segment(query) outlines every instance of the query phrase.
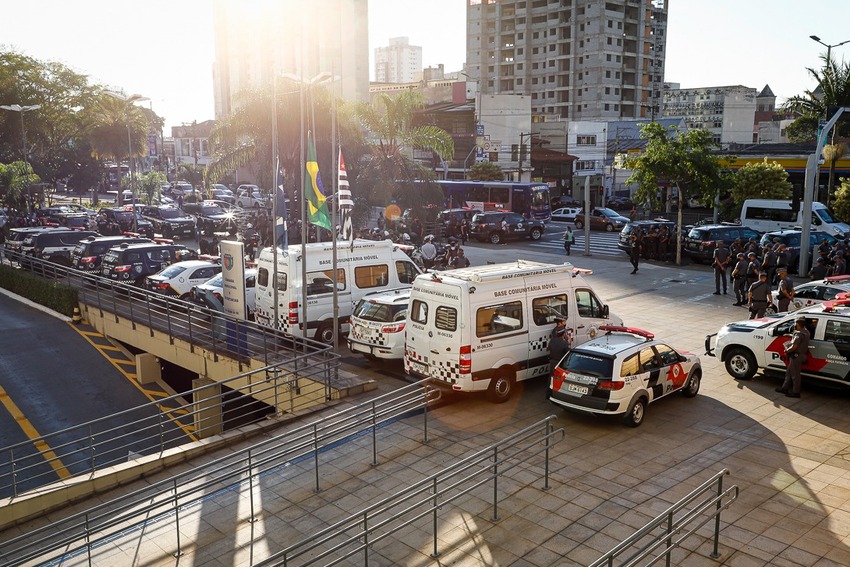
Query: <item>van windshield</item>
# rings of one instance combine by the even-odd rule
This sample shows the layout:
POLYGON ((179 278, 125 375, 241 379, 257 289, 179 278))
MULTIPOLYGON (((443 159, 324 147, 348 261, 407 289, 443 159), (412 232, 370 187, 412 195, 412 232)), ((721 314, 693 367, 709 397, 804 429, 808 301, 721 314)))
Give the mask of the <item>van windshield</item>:
POLYGON ((829 210, 825 208, 821 209, 820 208, 815 210, 815 213, 821 218, 823 222, 829 224, 838 222, 834 218, 829 210))

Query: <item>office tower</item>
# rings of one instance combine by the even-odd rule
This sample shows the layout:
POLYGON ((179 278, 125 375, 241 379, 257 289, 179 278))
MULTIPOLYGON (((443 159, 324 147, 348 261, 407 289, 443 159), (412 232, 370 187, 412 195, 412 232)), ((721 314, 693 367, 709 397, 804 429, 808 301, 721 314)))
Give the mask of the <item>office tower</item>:
POLYGON ((422 80, 422 47, 410 45, 408 37, 398 37, 389 39, 389 46, 375 48, 375 81, 379 83, 408 83, 422 80))

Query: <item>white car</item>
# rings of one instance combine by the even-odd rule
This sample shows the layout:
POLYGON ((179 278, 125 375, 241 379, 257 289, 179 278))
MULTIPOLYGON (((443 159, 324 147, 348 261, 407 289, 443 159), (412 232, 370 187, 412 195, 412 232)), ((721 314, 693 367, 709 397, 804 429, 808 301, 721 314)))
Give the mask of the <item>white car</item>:
POLYGON ((234 192, 222 184, 212 184, 210 188, 210 194, 212 198, 218 200, 225 201, 229 203, 234 203, 236 198, 234 192))
POLYGON ((404 359, 405 327, 411 288, 403 288, 368 295, 362 298, 355 307, 350 320, 350 330, 347 340, 348 349, 355 353, 362 353, 368 360, 385 359, 400 360, 404 359))
POLYGON ((235 202, 236 205, 241 208, 257 208, 266 206, 266 201, 260 188, 255 185, 240 185, 237 191, 237 196, 235 202))
POLYGON ((186 300, 191 296, 192 288, 209 280, 214 276, 222 271, 222 266, 218 263, 206 260, 190 260, 172 264, 156 274, 149 276, 145 279, 145 287, 152 291, 186 300))
MULTIPOLYGON (((794 293, 794 298, 789 305, 788 312, 792 312, 807 307, 820 304, 826 301, 835 299, 837 294, 844 292, 850 292, 850 275, 842 275, 838 276, 831 276, 824 279, 807 282, 795 286, 794 293)), ((766 311, 767 314, 774 314, 778 302, 779 294, 778 290, 773 290, 772 295, 773 301, 766 311)))
POLYGON ((824 380, 850 387, 850 313, 850 300, 841 294, 835 299, 788 314, 780 314, 758 319, 739 321, 725 325, 715 334, 706 336, 705 343, 706 355, 716 356, 723 362, 728 373, 737 380, 751 379, 760 368, 785 374, 788 359, 784 356, 784 346, 791 338, 797 317, 804 317, 811 336, 808 355, 802 367, 802 377, 824 380), (710 342, 716 337, 713 348, 710 342))
MULTIPOLYGON (((199 304, 207 306, 220 311, 224 311, 223 280, 223 274, 220 273, 202 284, 195 286, 192 291, 192 300, 199 304)), ((245 271, 245 301, 247 308, 249 320, 254 320, 255 302, 256 280, 258 271, 257 268, 247 268, 245 271)))
POLYGON ((574 222, 576 216, 581 209, 577 207, 565 207, 554 210, 551 214, 552 221, 574 222))
POLYGON ((570 409, 588 413, 622 415, 626 424, 635 428, 643 422, 647 405, 669 394, 680 391, 688 398, 696 396, 699 390, 702 373, 699 356, 691 353, 674 349, 666 343, 656 339, 652 333, 636 328, 617 326, 600 326, 598 331, 606 333, 571 349, 560 362, 551 376, 548 397, 552 403, 570 409))

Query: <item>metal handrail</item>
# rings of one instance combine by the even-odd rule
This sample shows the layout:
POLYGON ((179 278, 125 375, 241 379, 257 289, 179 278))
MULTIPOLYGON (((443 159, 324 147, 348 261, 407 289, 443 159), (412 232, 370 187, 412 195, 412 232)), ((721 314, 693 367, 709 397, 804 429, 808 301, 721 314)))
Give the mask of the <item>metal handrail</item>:
POLYGON ((333 565, 362 552, 365 566, 369 564, 369 550, 371 546, 414 522, 430 515, 432 519, 433 557, 439 556, 437 533, 438 513, 443 507, 487 483, 493 481, 493 521, 498 520, 498 478, 514 468, 527 464, 530 458, 543 454, 543 490, 549 490, 549 450, 566 436, 564 429, 554 429, 555 416, 549 416, 444 468, 440 471, 369 506, 254 564, 258 567, 272 565, 296 565, 293 561, 303 558, 297 565, 310 565, 320 562, 324 565, 333 565))
MULTIPOLYGON (((210 408, 222 408, 224 421, 237 410, 227 409, 232 404, 230 392, 212 390, 222 385, 260 399, 267 397, 279 408, 281 394, 298 390, 301 379, 308 379, 321 385, 325 399, 329 399, 338 371, 339 357, 327 346, 245 321, 238 321, 206 308, 159 295, 14 252, 6 254, 34 271, 66 280, 66 284, 81 290, 81 301, 93 300, 96 310, 124 316, 129 313, 132 323, 159 330, 168 329, 170 341, 177 337, 200 340, 211 335, 213 356, 238 357, 243 372, 214 385, 201 387, 0 449, 0 498, 19 496, 25 490, 47 485, 62 477, 91 473, 100 468, 127 461, 129 452, 140 454, 160 453, 169 448, 205 435, 216 424, 208 424, 200 414, 210 408), (216 339, 215 325, 244 325, 246 340, 244 345, 238 344, 235 352, 224 342, 216 339), (262 367, 251 371, 247 353, 267 363, 262 367), (163 421, 161 408, 169 408, 171 427, 163 421), (208 401, 206 408, 198 408, 195 403, 199 398, 208 401), (119 305, 119 296, 125 294, 129 300, 119 305), (94 283, 93 291, 85 288, 85 283, 94 283), (240 382, 248 382, 249 388, 242 387, 240 382)), ((297 412, 313 401, 298 402, 290 395, 288 412, 297 412)), ((265 415, 258 415, 254 421, 262 420, 265 415)))
POLYGON ((64 559, 87 553, 90 562, 97 547, 122 533, 162 521, 174 521, 177 538, 177 553, 181 553, 180 528, 179 524, 181 512, 220 492, 238 487, 247 481, 251 488, 251 518, 256 517, 254 491, 261 476, 278 472, 289 464, 313 457, 317 492, 319 487, 320 454, 335 447, 342 441, 372 431, 372 462, 377 465, 377 428, 390 422, 419 412, 423 412, 423 442, 428 442, 427 408, 441 399, 441 391, 423 380, 339 412, 327 418, 321 418, 234 453, 214 460, 201 467, 191 469, 89 509, 29 531, 25 534, 0 543, 0 563, 10 566, 21 565, 33 560, 64 559))
POLYGON ((671 552, 680 547, 681 543, 714 518, 714 530, 712 559, 720 557, 719 548, 719 539, 721 512, 729 507, 738 497, 738 486, 734 485, 726 490, 723 489, 723 477, 730 474, 728 469, 723 469, 702 484, 594 562, 588 567, 613 567, 615 559, 622 555, 631 552, 619 565, 623 567, 632 567, 658 551, 645 566, 653 565, 664 558, 667 567, 671 565, 671 552), (652 532, 661 527, 662 532, 652 536, 652 532), (683 512, 679 518, 675 516, 678 512, 683 512), (648 541, 641 543, 648 536, 648 541), (692 508, 686 509, 691 504, 692 508))

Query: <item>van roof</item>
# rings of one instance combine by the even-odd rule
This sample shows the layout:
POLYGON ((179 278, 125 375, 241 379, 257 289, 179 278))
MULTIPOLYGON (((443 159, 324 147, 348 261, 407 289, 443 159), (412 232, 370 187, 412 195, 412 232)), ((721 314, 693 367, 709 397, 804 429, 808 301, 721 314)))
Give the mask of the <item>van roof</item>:
POLYGON ((516 262, 478 266, 442 271, 431 272, 433 279, 440 279, 444 277, 453 278, 473 282, 482 282, 501 281, 516 278, 533 276, 542 274, 557 273, 570 274, 574 276, 584 273, 591 273, 590 270, 578 269, 570 263, 558 264, 553 264, 522 260, 517 260, 516 262))

